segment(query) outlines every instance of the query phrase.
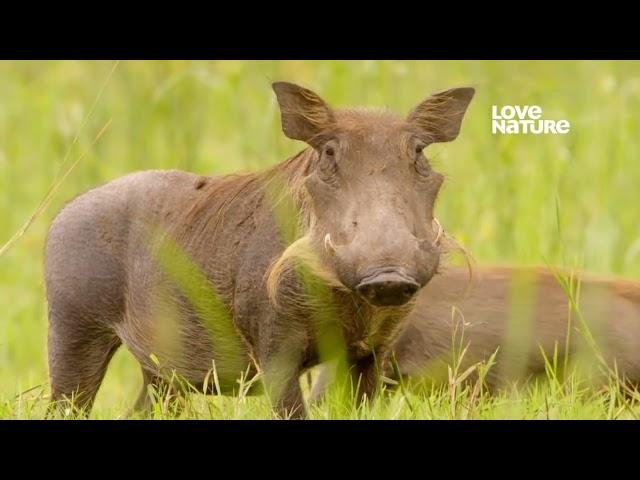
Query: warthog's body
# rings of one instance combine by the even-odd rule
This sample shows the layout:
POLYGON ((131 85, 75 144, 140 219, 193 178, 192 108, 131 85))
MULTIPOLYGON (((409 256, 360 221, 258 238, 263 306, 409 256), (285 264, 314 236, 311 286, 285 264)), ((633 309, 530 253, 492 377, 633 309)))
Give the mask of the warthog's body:
POLYGON ((163 384, 172 371, 197 386, 219 383, 223 394, 237 391, 237 377, 273 367, 272 393, 280 412, 300 416, 304 413, 298 374, 318 361, 316 312, 331 307, 347 348, 347 355, 367 397, 374 392, 378 377, 374 359, 383 358, 399 332, 415 294, 435 274, 439 261, 441 232, 434 228, 433 207, 443 177, 431 169, 421 151, 430 143, 450 141, 456 138, 473 89, 456 89, 431 96, 404 119, 386 113, 331 110, 316 94, 292 84, 275 83, 285 135, 306 142, 312 147, 266 172, 218 178, 200 177, 187 173, 150 171, 132 174, 81 195, 62 210, 51 227, 46 248, 46 279, 50 321, 49 356, 53 400, 77 395, 75 406, 90 407, 114 352, 123 343, 142 365, 145 382, 137 406, 145 406, 147 383, 163 384), (304 257, 329 297, 303 286, 291 260, 304 257), (288 213, 302 232, 293 236, 282 220, 281 206, 290 200, 298 214, 288 213), (233 333, 221 335, 221 327, 210 322, 228 323, 233 333), (216 375, 209 375, 215 361, 216 375))
MULTIPOLYGON (((582 275, 574 278, 574 286, 579 284, 578 311, 570 312, 568 296, 552 271, 542 268, 483 267, 475 269, 471 283, 467 270, 462 268, 446 268, 420 292, 414 309, 407 320, 407 326, 393 348, 398 368, 386 365, 386 375, 396 380, 398 372, 407 380, 447 381, 447 368, 453 365, 453 356, 461 358, 459 373, 480 362, 487 362, 496 351, 496 364, 487 372, 486 381, 490 387, 497 388, 513 380, 522 380, 545 372, 545 356, 552 365, 557 350, 558 368, 562 368, 565 356, 582 355, 581 368, 591 368, 589 374, 603 374, 597 355, 613 370, 633 384, 640 384, 640 283, 618 279, 604 279, 582 275), (595 343, 591 344, 587 330, 595 343), (467 351, 460 357, 464 347, 467 351)), ((314 398, 322 394, 330 378, 329 369, 324 369, 314 387, 314 398)), ((560 277, 569 278, 568 272, 560 272, 560 277)))
MULTIPOLYGON (((213 185, 223 180, 174 171, 148 171, 129 175, 81 195, 62 210, 52 225, 48 238, 46 268, 51 329, 49 339, 53 393, 74 391, 75 387, 89 396, 98 386, 111 356, 123 342, 140 363, 147 376, 157 370, 152 354, 196 385, 201 385, 212 365, 212 345, 206 328, 193 312, 189 302, 180 299, 180 308, 184 309, 179 326, 168 335, 177 337, 164 342, 159 336, 157 305, 174 292, 164 276, 153 253, 154 240, 147 227, 160 227, 171 233, 186 221, 186 216, 199 197, 206 194, 203 182, 213 185), (178 344, 175 359, 171 350, 161 350, 178 344), (69 363, 74 366, 70 369, 57 367, 69 363)), ((272 256, 264 256, 264 250, 281 248, 272 222, 260 222, 260 211, 256 211, 255 198, 245 198, 233 205, 228 212, 228 223, 223 224, 226 239, 212 231, 206 241, 194 242, 187 250, 206 276, 216 281, 216 287, 220 297, 232 302, 238 324, 250 329, 255 318, 247 308, 247 303, 259 308, 261 298, 246 299, 242 292, 257 288, 272 256), (253 262, 243 266, 242 260, 253 262), (259 223, 262 231, 255 231, 259 223)))

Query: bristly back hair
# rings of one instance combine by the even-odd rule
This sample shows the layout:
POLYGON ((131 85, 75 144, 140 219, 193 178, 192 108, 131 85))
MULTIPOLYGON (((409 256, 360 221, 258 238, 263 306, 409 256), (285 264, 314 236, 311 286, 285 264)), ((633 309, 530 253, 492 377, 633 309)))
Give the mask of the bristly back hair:
POLYGON ((228 209, 238 198, 249 196, 263 196, 270 188, 274 182, 280 183, 282 187, 286 187, 286 191, 281 191, 282 195, 288 194, 293 199, 301 213, 308 213, 307 202, 304 192, 304 181, 309 172, 314 161, 315 151, 308 147, 287 160, 264 171, 225 176, 205 184, 202 188, 202 193, 189 209, 185 217, 186 222, 194 225, 199 224, 203 226, 216 226, 220 223, 228 209))

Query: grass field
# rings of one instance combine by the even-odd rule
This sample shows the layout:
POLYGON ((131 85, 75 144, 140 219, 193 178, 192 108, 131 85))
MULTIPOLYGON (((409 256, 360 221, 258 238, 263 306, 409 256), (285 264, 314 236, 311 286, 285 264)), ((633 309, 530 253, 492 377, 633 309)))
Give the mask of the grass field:
MULTIPOLYGON (((0 246, 10 238, 34 212, 52 184, 70 164, 85 154, 29 229, 0 258, 0 418, 41 418, 47 393, 46 334, 47 325, 42 266, 43 248, 47 228, 60 206, 87 189, 135 170, 177 168, 210 175, 259 169, 280 162, 303 147, 281 134, 277 106, 269 83, 285 79, 311 87, 334 106, 385 106, 403 114, 431 93, 454 86, 471 85, 477 90, 459 137, 454 143, 429 147, 427 154, 447 179, 436 209, 442 224, 473 254, 478 263, 550 264, 580 267, 589 271, 640 279, 640 62, 475 61, 427 62, 322 61, 248 62, 37 62, 0 62, 0 246), (572 132, 567 135, 491 135, 492 104, 541 105, 545 118, 570 120, 572 132)), ((474 397, 474 392, 449 385, 428 393, 399 391, 359 411, 330 401, 312 411, 312 418, 634 418, 640 411, 635 403, 626 403, 613 387, 593 392, 570 380, 492 397, 474 397)), ((135 400, 141 381, 138 365, 123 347, 113 361, 94 408, 93 418, 118 418, 135 400)), ((269 406, 264 398, 195 398, 184 416, 203 418, 271 418, 269 406)), ((157 418, 172 417, 158 405, 157 418)))

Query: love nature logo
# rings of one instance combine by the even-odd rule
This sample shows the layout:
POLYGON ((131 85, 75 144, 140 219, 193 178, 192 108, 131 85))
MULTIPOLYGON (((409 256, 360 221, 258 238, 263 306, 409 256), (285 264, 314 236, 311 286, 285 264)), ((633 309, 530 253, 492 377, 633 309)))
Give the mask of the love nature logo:
POLYGON ((569 133, 570 129, 570 122, 565 119, 558 120, 542 119, 543 109, 537 105, 507 105, 503 106, 499 109, 497 105, 492 105, 492 134, 532 134, 536 135, 545 134, 558 134, 563 135, 569 133))

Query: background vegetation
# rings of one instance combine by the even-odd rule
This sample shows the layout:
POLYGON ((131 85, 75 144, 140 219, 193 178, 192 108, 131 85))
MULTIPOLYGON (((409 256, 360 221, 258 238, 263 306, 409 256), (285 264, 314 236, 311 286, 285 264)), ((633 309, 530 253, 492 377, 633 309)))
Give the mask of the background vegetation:
MULTIPOLYGON (((640 62, 477 61, 433 62, 368 61, 206 62, 170 61, 110 62, 0 62, 0 245, 19 230, 65 167, 87 152, 28 231, 0 259, 0 418, 29 418, 42 416, 42 398, 47 394, 46 335, 46 307, 43 284, 42 255, 47 228, 60 207, 79 193, 130 172, 145 169, 185 169, 207 175, 259 169, 281 161, 304 147, 281 134, 277 106, 269 82, 282 79, 306 85, 321 94, 331 105, 387 107, 404 114, 430 93, 455 86, 472 85, 478 89, 458 140, 451 144, 432 146, 427 152, 435 167, 448 176, 436 210, 443 225, 467 247, 479 263, 552 264, 578 266, 593 272, 640 278, 640 228, 638 206, 640 199, 640 62), (490 109, 493 104, 541 105, 544 118, 570 120, 570 135, 491 135, 490 109)), ((631 409, 614 402, 614 393, 594 395, 575 389, 548 386, 474 403, 475 409, 460 406, 450 387, 427 394, 408 392, 385 399, 362 411, 346 410, 330 403, 312 413, 314 418, 467 418, 601 418, 634 415, 631 409)), ((138 366, 124 348, 118 352, 97 399, 94 418, 115 418, 133 403, 141 382, 138 366)), ((268 418, 271 414, 265 399, 218 399, 197 399, 190 414, 208 418, 268 418)))

